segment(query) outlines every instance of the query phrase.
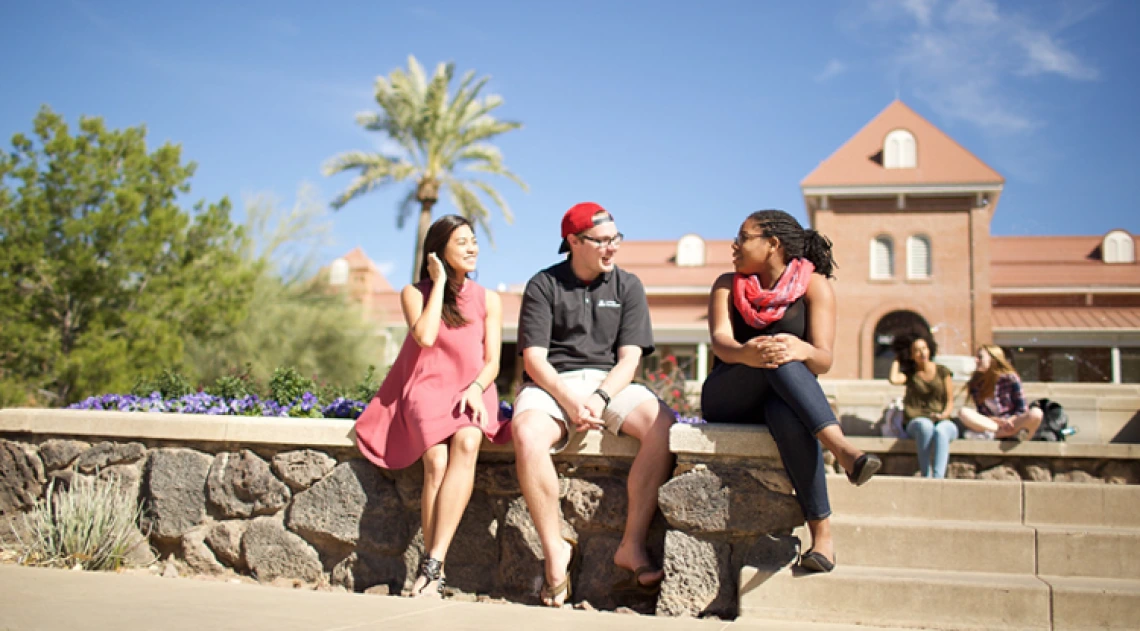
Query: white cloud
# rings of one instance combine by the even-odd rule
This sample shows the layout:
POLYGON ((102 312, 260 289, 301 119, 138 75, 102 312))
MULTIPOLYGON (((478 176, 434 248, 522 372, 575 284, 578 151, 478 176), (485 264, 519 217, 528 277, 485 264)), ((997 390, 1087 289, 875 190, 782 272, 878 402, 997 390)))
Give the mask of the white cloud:
POLYGON ((1053 73, 1075 80, 1093 80, 1099 77, 1099 71, 1082 61, 1073 53, 1063 49, 1053 37, 1044 32, 1027 30, 1017 35, 1016 40, 1023 48, 1027 57, 1026 63, 1022 72, 1028 76, 1053 73))
POLYGON ((381 274, 386 278, 390 278, 392 274, 395 269, 396 265, 393 261, 380 261, 375 263, 381 274))
POLYGON ((820 82, 825 82, 841 74, 846 71, 847 65, 841 61, 833 58, 829 60, 822 71, 815 77, 815 81, 820 82))
POLYGON ((945 18, 948 23, 956 23, 974 26, 988 26, 998 23, 1000 19, 997 4, 991 0, 956 0, 946 11, 945 18))
POLYGON ((901 9, 911 16, 922 26, 928 26, 931 22, 933 10, 937 0, 898 0, 901 9))
POLYGON ((1039 15, 1043 5, 1027 5, 1038 11, 1037 16, 1006 10, 995 0, 884 0, 871 6, 867 14, 868 22, 885 31, 879 39, 893 42, 887 50, 887 63, 899 82, 946 119, 966 121, 990 132, 1005 133, 1025 132, 1039 126, 1031 105, 1018 98, 1018 80, 1025 77, 1058 78, 1071 81, 1096 80, 1099 76, 1098 69, 1065 46, 1061 38, 1063 31, 1091 14, 1086 13, 1077 20, 1065 19, 1060 27, 1044 27, 1039 15))

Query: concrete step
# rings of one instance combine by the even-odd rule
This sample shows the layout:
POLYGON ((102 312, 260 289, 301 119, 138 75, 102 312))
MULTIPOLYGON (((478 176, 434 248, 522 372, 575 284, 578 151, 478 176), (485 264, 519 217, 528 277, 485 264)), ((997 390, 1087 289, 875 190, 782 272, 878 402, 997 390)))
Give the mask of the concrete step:
POLYGON ((1022 486, 1021 482, 973 480, 937 480, 921 478, 889 476, 878 476, 862 487, 855 487, 848 482, 844 475, 828 475, 828 492, 833 511, 836 516, 897 517, 912 519, 955 520, 983 522, 999 522, 1020 524, 1022 520, 1022 486))
POLYGON ((1140 529, 1140 486, 1070 483, 1028 482, 1024 484, 1025 514, 1025 524, 1030 525, 1061 525, 1140 529))
POLYGON ((1140 581, 1115 579, 1042 576, 1040 578, 1051 586, 1053 598, 1053 628, 1057 631, 1073 631, 1089 629, 1134 630, 1140 627, 1140 581))
POLYGON ((745 565, 740 574, 740 609, 743 620, 753 618, 960 630, 1005 629, 1050 629, 1050 593, 1047 585, 1033 576, 974 572, 955 572, 840 565, 830 574, 809 574, 795 568, 757 568, 745 565))
MULTIPOLYGON (((1035 574, 1035 530, 1016 524, 997 522, 975 522, 940 520, 926 520, 838 515, 832 519, 831 527, 839 563, 846 565, 994 573, 1035 574)), ((810 536, 805 525, 796 530, 805 551, 810 547, 810 536)))
MULTIPOLYGON (((1140 529, 1049 526, 1037 526, 1038 574, 1071 577, 1095 577, 1132 580, 1140 580, 1140 529)), ((1140 609, 1137 613, 1137 626, 1140 626, 1140 609)))

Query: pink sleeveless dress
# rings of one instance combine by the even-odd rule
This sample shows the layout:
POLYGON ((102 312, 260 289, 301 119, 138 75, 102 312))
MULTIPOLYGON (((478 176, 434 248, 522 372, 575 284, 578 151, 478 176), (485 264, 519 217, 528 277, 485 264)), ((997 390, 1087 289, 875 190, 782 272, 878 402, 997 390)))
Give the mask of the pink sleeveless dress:
MULTIPOLYGON (((484 288, 468 280, 457 296, 457 306, 468 322, 464 327, 452 328, 441 322, 436 342, 431 348, 421 347, 409 333, 398 356, 377 393, 356 421, 355 430, 358 449, 373 463, 386 469, 402 469, 418 461, 427 449, 448 439, 464 426, 477 426, 469 409, 460 415, 459 406, 462 395, 484 366, 484 344, 486 309, 484 288)), ((487 438, 496 443, 510 442, 510 426, 500 415, 496 385, 492 383, 482 395, 489 422, 483 431, 487 438)), ((426 301, 430 293, 431 281, 425 280, 415 285, 426 301)))

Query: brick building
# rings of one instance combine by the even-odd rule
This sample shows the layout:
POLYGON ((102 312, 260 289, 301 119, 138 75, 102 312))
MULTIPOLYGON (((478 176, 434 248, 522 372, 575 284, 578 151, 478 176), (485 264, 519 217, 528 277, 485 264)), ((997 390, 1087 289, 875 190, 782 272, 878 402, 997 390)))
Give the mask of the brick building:
MULTIPOLYGON (((884 378, 894 353, 890 347, 896 335, 925 328, 933 334, 944 360, 960 373, 970 368, 967 358, 980 343, 994 342, 1008 349, 1025 381, 1140 382, 1140 267, 1136 263, 1136 237, 1121 229, 1099 236, 1027 237, 992 236, 989 228, 1005 185, 1002 176, 900 101, 894 101, 800 182, 810 225, 832 239, 838 268, 835 286, 839 308, 832 379, 884 378)), ((689 378, 699 383, 710 367, 706 313, 708 292, 716 276, 731 269, 730 239, 708 240, 699 235, 683 235, 676 241, 625 241, 617 262, 639 276, 646 287, 660 356, 673 354, 689 378)), ((403 323, 397 295, 359 248, 330 266, 330 280, 347 286, 393 342, 402 338, 403 323)), ((522 286, 502 288, 504 310, 504 382, 520 369, 513 363, 522 286)), ((389 362, 398 350, 398 344, 388 344, 389 362)))

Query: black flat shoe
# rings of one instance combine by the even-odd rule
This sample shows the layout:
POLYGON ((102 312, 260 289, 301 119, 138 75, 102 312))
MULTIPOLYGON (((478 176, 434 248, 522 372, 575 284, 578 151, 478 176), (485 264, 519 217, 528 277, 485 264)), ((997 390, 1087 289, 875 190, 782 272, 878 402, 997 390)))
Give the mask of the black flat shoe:
POLYGON ((852 471, 847 476, 850 482, 856 486, 860 486, 864 484, 881 468, 882 464, 881 460, 875 455, 865 453, 854 461, 852 471))
POLYGON ((823 573, 830 573, 835 567, 835 563, 829 560, 823 554, 810 549, 807 553, 802 556, 799 564, 801 568, 812 572, 823 573))

